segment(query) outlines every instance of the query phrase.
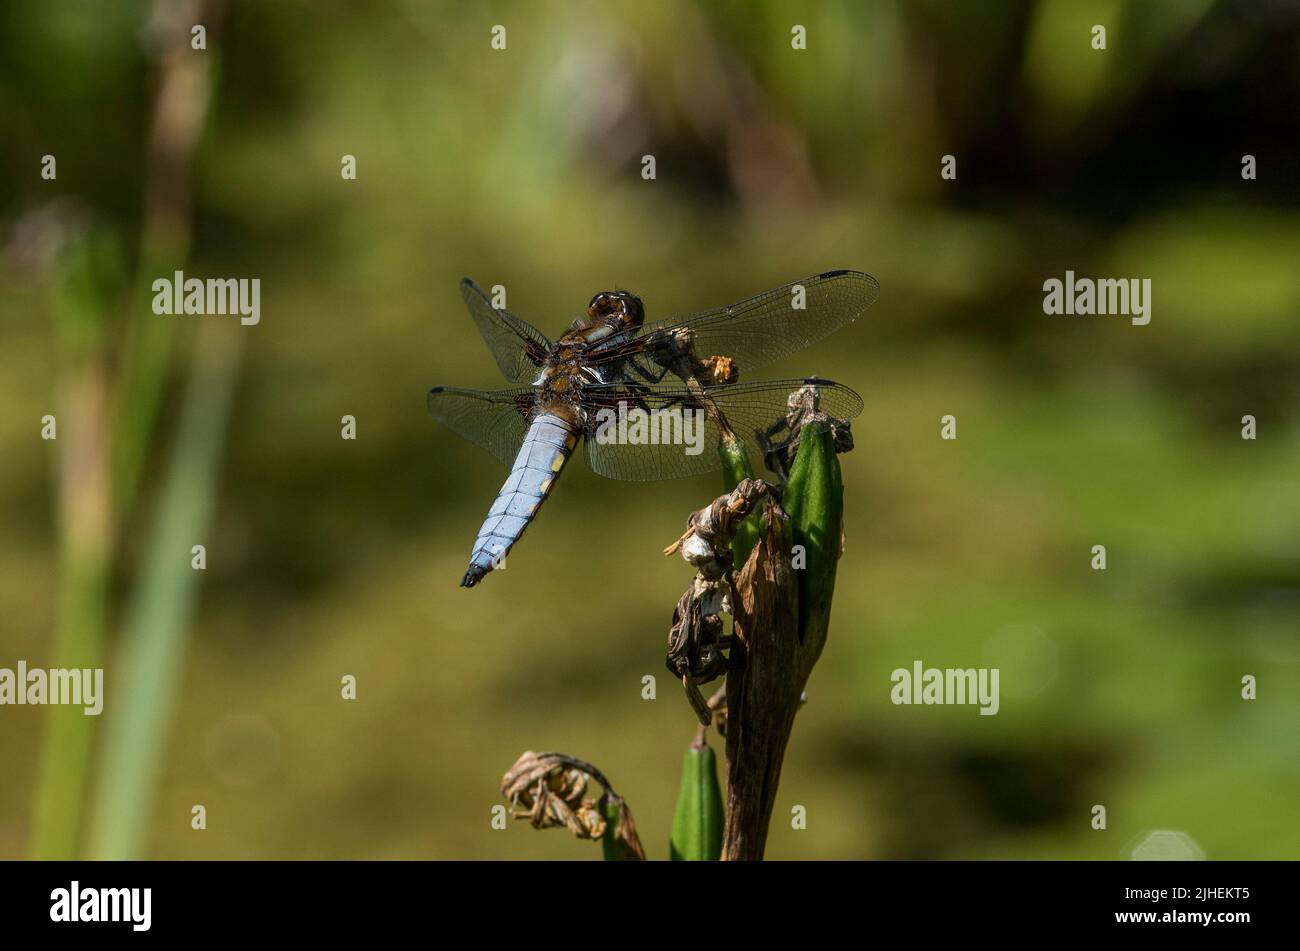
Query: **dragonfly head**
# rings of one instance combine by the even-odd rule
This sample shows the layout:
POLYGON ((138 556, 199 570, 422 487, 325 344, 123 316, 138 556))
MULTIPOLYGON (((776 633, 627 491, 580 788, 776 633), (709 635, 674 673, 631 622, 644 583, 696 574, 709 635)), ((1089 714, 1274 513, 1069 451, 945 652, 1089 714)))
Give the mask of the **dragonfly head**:
POLYGON ((625 328, 641 326, 644 321, 644 309, 640 298, 629 292, 621 291, 606 291, 596 294, 590 301, 587 312, 588 319, 594 322, 614 318, 625 328))

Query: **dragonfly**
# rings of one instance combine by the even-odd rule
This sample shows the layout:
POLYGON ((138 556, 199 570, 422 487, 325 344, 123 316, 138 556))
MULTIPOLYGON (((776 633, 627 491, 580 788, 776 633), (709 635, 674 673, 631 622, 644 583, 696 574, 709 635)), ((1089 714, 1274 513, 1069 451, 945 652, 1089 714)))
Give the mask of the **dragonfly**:
POLYGON ((681 317, 647 324, 643 299, 625 290, 600 291, 554 343, 527 321, 499 306, 469 277, 460 282, 461 297, 504 376, 515 387, 490 391, 436 385, 427 394, 428 410, 440 423, 511 468, 477 535, 461 586, 472 587, 499 566, 533 520, 580 441, 591 471, 614 480, 643 481, 692 476, 722 467, 718 445, 729 441, 764 453, 769 447, 765 434, 789 412, 791 393, 813 384, 822 411, 835 418, 850 419, 862 410, 862 399, 849 387, 819 378, 749 381, 749 371, 797 352, 855 320, 877 300, 880 285, 869 273, 833 269, 739 302, 681 317))

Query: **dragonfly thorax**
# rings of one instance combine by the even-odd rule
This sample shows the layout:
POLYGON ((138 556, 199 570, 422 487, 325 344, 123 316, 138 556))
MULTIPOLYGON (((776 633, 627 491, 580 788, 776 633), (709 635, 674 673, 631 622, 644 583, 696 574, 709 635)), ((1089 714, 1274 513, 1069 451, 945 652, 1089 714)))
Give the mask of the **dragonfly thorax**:
POLYGON ((584 371, 583 355, 585 351, 581 343, 561 341, 551 352, 535 384, 539 389, 538 404, 543 406, 568 405, 576 413, 584 384, 589 381, 584 371))

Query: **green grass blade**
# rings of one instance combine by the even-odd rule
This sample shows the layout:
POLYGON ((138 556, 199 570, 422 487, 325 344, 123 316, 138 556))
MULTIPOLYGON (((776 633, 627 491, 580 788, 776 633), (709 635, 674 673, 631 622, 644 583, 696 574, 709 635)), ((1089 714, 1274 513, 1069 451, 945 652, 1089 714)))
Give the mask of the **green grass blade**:
MULTIPOLYGON (((50 666, 64 669, 101 667, 114 533, 108 455, 106 323, 125 278, 120 248, 113 231, 94 226, 73 238, 57 260, 49 285, 49 308, 59 348, 57 511, 60 562, 57 617, 50 666)), ((83 707, 52 705, 47 708, 35 790, 29 850, 34 859, 71 859, 79 857, 87 779, 97 717, 85 715, 83 707)))
MULTIPOLYGON (((195 367, 180 420, 178 437, 140 579, 127 612, 121 659, 113 681, 114 699, 107 724, 102 773, 93 807, 89 856, 96 859, 135 859, 143 852, 155 784, 182 675, 184 651, 201 575, 191 567, 191 546, 206 542, 217 489, 221 452, 239 355, 239 331, 209 323, 196 341, 195 367)), ((174 821, 189 821, 186 813, 174 821)))

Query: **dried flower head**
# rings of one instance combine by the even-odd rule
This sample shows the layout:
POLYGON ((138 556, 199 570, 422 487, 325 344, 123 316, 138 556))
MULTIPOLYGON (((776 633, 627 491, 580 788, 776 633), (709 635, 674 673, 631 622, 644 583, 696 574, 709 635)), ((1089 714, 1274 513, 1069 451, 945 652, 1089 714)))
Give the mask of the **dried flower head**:
POLYGON ((579 839, 598 839, 604 834, 606 824, 597 799, 583 799, 590 782, 593 778, 608 789, 608 785, 598 770, 583 761, 558 753, 537 753, 527 750, 503 776, 501 792, 511 801, 513 818, 526 819, 537 829, 564 826, 579 839))

